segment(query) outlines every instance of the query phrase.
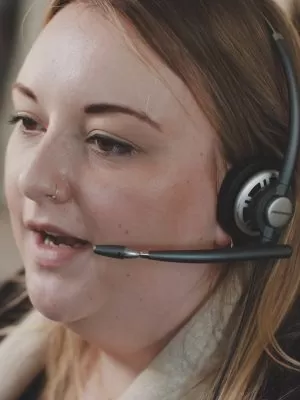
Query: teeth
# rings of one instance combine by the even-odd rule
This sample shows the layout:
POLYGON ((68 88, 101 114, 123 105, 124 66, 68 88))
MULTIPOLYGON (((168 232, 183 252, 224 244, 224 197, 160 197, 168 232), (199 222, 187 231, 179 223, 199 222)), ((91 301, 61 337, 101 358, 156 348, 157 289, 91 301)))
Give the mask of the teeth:
POLYGON ((51 237, 50 236, 46 236, 44 240, 44 244, 47 246, 54 247, 67 247, 78 248, 83 247, 79 244, 77 244, 73 245, 73 246, 61 243, 59 244, 54 243, 51 237))
POLYGON ((54 247, 57 245, 52 241, 50 237, 46 237, 44 241, 44 242, 47 246, 54 247))
POLYGON ((70 246, 69 246, 65 244, 58 244, 54 243, 52 239, 48 236, 44 239, 44 244, 51 247, 72 247, 70 246))

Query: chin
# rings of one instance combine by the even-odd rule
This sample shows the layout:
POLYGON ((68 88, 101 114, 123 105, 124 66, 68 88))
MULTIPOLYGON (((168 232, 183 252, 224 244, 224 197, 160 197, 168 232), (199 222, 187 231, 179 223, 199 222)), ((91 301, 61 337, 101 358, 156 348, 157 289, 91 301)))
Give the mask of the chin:
POLYGON ((35 291, 28 290, 29 297, 32 304, 34 308, 46 318, 52 321, 57 322, 63 323, 69 320, 65 311, 65 307, 61 307, 61 303, 58 299, 54 300, 51 296, 47 296, 40 294, 35 291))
POLYGON ((75 300, 74 302, 74 296, 71 295, 62 284, 62 281, 58 282, 52 281, 49 279, 42 278, 33 274, 27 274, 26 278, 26 282, 29 298, 34 308, 42 314, 43 316, 52 321, 63 323, 69 322, 76 318, 77 305, 75 300))

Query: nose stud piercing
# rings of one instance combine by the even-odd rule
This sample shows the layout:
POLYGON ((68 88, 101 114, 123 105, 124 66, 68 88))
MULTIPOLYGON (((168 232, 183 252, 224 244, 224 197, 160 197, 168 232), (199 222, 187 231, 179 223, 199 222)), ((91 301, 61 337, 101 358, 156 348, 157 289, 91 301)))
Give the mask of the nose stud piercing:
POLYGON ((56 187, 55 194, 47 194, 46 197, 50 199, 55 201, 56 199, 57 201, 58 195, 58 189, 56 185, 56 187))

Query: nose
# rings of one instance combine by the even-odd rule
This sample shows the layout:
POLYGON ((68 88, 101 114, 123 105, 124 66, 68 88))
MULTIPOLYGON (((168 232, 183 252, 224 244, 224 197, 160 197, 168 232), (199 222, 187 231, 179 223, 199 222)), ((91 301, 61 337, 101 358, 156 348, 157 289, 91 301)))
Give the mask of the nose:
POLYGON ((44 138, 37 146, 32 148, 28 158, 28 161, 25 167, 21 172, 19 176, 19 191, 26 197, 37 203, 41 203, 47 201, 54 201, 57 203, 65 203, 69 201, 71 196, 71 186, 70 182, 71 176, 71 169, 69 157, 70 151, 66 150, 66 144, 62 140, 48 139, 44 138))

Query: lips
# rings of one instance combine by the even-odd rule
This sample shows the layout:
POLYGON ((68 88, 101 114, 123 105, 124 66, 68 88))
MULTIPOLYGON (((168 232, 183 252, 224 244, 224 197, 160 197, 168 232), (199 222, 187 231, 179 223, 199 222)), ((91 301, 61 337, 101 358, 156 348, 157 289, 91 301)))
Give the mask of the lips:
POLYGON ((25 224, 25 226, 29 231, 29 235, 26 236, 27 238, 28 253, 31 259, 41 268, 49 270, 53 270, 79 265, 85 265, 86 261, 91 255, 91 243, 81 236, 76 234, 72 233, 52 224, 38 223, 30 221, 25 224), (77 243, 76 245, 72 245, 72 243, 77 243))
POLYGON ((84 245, 91 243, 86 239, 78 235, 74 235, 74 232, 69 232, 54 225, 50 224, 40 223, 30 221, 26 223, 25 222, 25 227, 28 229, 41 234, 44 236, 47 235, 55 237, 67 238, 65 239, 74 242, 76 241, 84 245))

